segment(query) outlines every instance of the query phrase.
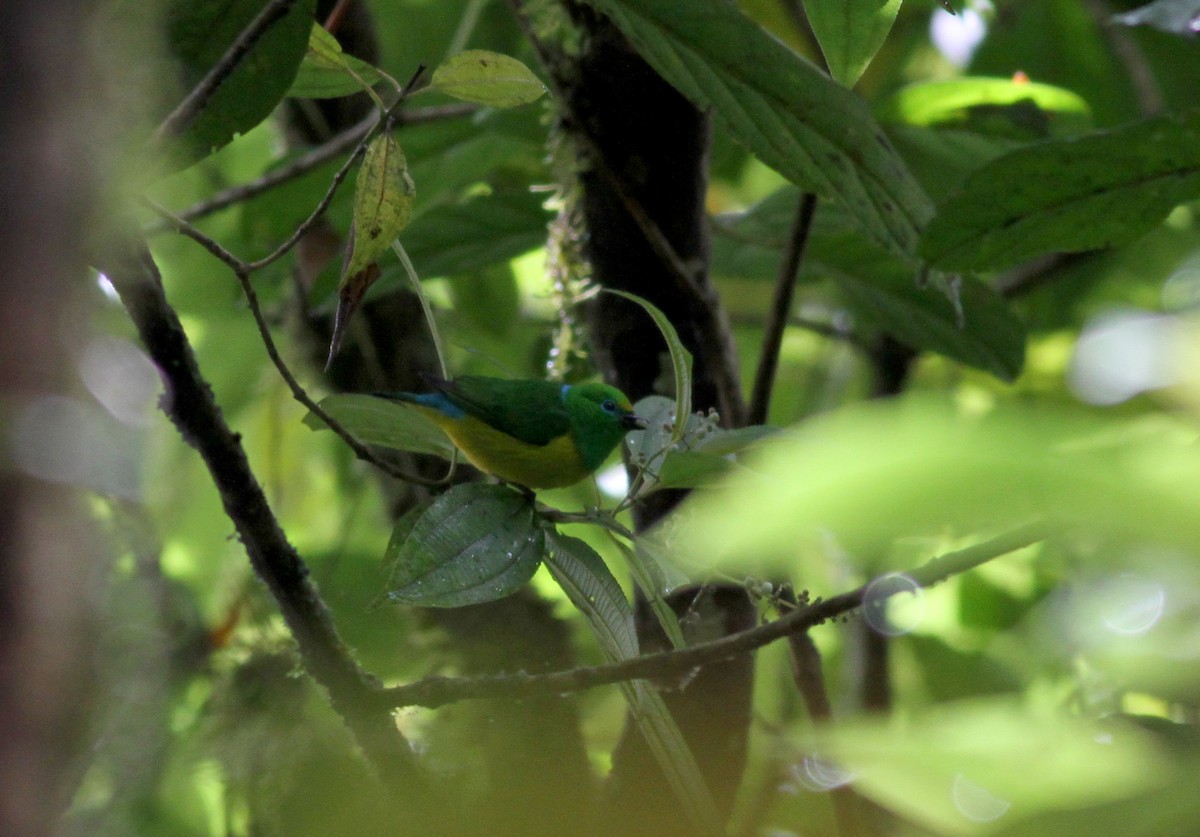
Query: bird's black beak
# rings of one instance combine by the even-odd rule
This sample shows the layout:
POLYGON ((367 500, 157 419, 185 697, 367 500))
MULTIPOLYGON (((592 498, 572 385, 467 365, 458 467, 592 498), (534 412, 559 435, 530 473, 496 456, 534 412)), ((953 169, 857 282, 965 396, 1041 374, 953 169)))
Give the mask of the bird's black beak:
POLYGON ((647 420, 634 414, 629 413, 621 416, 620 421, 621 426, 626 430, 643 430, 647 428, 648 424, 647 420))

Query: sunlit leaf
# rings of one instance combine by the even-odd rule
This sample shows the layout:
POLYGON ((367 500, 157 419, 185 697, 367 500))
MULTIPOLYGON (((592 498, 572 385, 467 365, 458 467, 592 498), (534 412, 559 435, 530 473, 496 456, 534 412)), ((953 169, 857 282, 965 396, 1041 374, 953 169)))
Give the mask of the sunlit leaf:
POLYGON ((963 127, 979 133, 1002 136, 1037 137, 1074 134, 1091 127, 1090 107, 1084 99, 1070 90, 1046 84, 1000 78, 967 77, 918 83, 901 88, 879 107, 878 116, 883 122, 898 122, 919 126, 963 127))
POLYGON ((488 106, 504 108, 531 103, 543 95, 547 89, 531 70, 518 60, 509 56, 484 50, 467 50, 450 58, 434 70, 429 89, 436 90, 462 100, 488 106))
POLYGON ((1170 768, 1149 739, 1129 728, 1114 736, 1112 730, 1065 713, 1038 714, 1009 699, 942 706, 894 724, 867 719, 829 725, 819 737, 820 754, 853 781, 854 789, 906 818, 943 834, 976 833, 981 823, 1012 824, 1041 811, 1077 809, 1090 804, 1126 798, 1161 784, 1170 768))
POLYGON ((403 541, 389 548, 386 558, 393 561, 385 597, 392 602, 430 607, 456 607, 502 599, 519 589, 533 576, 544 555, 544 532, 536 520, 534 506, 528 498, 502 485, 468 484, 456 486, 438 497, 411 527, 403 541))
POLYGON ((729 572, 789 573, 832 536, 851 556, 873 556, 898 538, 950 530, 964 532, 1013 527, 1033 518, 1048 517, 1063 526, 1084 526, 1111 536, 1180 545, 1200 542, 1200 518, 1194 514, 1200 494, 1192 474, 1200 471, 1200 453, 1166 438, 1158 445, 1121 434, 1121 426, 1072 411, 1013 410, 975 420, 959 416, 946 406, 909 398, 903 403, 867 405, 809 422, 800 430, 764 444, 746 458, 747 469, 716 487, 688 498, 674 547, 690 561, 704 560, 729 572))

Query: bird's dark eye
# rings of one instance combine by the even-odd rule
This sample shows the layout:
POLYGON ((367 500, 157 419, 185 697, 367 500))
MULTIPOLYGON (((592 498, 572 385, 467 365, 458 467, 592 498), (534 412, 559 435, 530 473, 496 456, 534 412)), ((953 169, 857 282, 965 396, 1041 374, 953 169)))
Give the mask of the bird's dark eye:
POLYGON ((615 412, 617 408, 617 405, 615 401, 611 399, 605 399, 601 404, 602 409, 607 412, 615 412))

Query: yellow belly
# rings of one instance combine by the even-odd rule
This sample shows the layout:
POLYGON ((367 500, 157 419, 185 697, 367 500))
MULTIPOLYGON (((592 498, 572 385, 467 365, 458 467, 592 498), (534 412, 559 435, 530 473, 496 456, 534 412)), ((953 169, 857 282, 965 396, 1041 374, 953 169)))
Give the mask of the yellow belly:
POLYGON ((544 446, 531 445, 509 436, 470 416, 460 419, 453 419, 436 410, 413 404, 416 409, 421 410, 442 429, 475 467, 506 481, 533 488, 551 488, 571 485, 587 476, 589 472, 583 467, 577 448, 569 435, 560 436, 544 446))

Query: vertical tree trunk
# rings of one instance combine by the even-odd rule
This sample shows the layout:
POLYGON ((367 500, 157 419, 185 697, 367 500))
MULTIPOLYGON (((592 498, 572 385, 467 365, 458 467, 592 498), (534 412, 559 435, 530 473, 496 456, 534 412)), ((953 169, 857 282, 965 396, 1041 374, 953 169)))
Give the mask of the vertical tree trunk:
MULTIPOLYGON (((83 210, 90 179, 85 163, 91 158, 80 145, 88 133, 80 113, 83 46, 80 4, 51 0, 8 0, 0 5, 0 28, 7 42, 0 54, 0 235, 0 387, 5 397, 7 457, 0 499, 0 777, 0 833, 30 837, 53 833, 68 790, 64 780, 86 707, 89 649, 87 583, 98 540, 82 518, 82 501, 74 487, 47 481, 39 457, 68 456, 70 440, 54 434, 52 425, 29 421, 35 413, 43 416, 69 380, 83 312, 78 309, 86 274, 81 252, 83 210)), ((57 460, 67 471, 73 463, 57 460)))

